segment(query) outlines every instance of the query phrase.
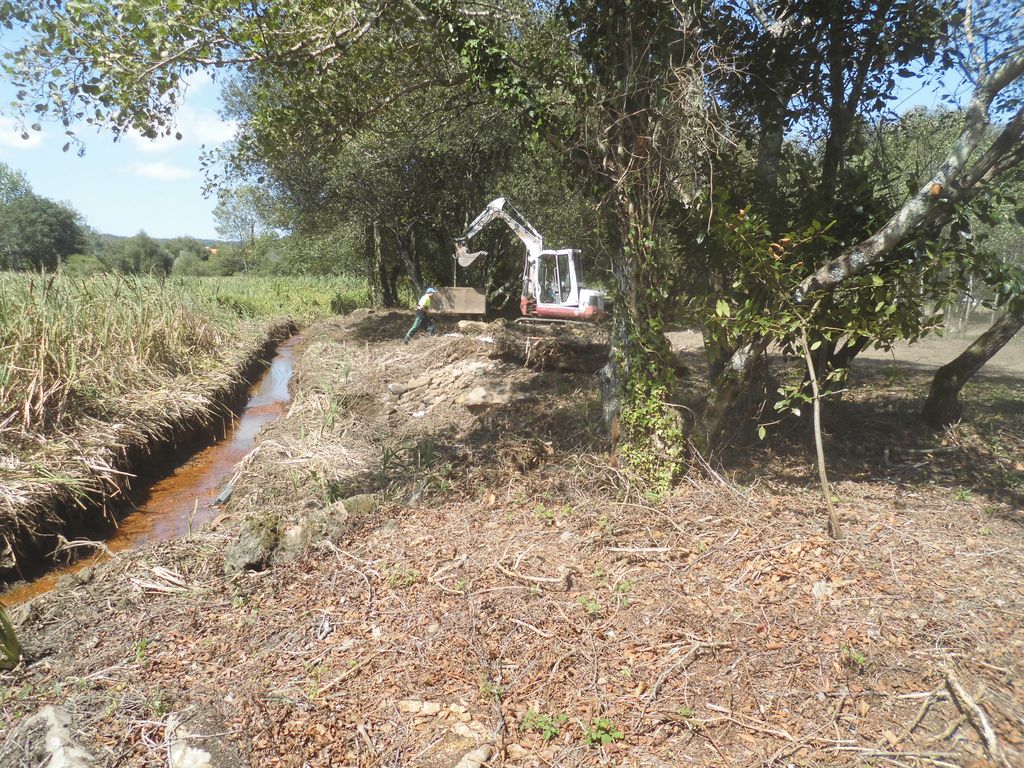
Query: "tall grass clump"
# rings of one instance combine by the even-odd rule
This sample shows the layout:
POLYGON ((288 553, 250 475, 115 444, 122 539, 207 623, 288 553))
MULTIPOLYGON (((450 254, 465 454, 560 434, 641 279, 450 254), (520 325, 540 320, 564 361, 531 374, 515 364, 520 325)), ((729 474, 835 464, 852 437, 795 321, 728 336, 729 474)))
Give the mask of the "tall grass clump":
POLYGON ((355 278, 271 277, 242 276, 232 277, 159 278, 103 274, 79 279, 65 274, 0 273, 0 446, 20 443, 42 444, 49 436, 69 429, 81 416, 115 419, 129 399, 138 406, 148 392, 171 386, 177 376, 202 374, 222 366, 242 346, 251 345, 259 324, 288 317, 304 320, 349 311, 368 302, 365 283, 355 278))
POLYGON ((113 275, 79 279, 58 275, 4 273, 0 275, 0 443, 19 438, 39 442, 55 432, 68 428, 78 416, 113 416, 118 399, 131 392, 142 392, 162 386, 179 375, 200 373, 216 365, 228 347, 237 344, 244 334, 238 314, 210 297, 187 287, 147 278, 113 275))

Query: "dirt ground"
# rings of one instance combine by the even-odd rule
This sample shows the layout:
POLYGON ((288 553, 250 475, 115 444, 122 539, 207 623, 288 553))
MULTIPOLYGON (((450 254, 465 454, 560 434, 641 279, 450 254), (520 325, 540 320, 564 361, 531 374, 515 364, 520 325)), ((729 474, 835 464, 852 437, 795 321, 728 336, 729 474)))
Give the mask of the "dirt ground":
MULTIPOLYGON (((863 366, 870 361, 882 361, 891 363, 894 367, 907 366, 934 371, 952 360, 969 346, 988 327, 983 325, 973 326, 967 333, 953 337, 947 336, 930 336, 914 344, 898 343, 892 350, 866 349, 857 357, 857 363, 863 366)), ((981 376, 1017 377, 1024 382, 1024 339, 1015 338, 998 352, 979 372, 981 376)), ((700 333, 692 331, 674 331, 667 334, 675 350, 696 351, 703 348, 703 340, 700 333)))
MULTIPOLYGON (((846 539, 828 538, 805 435, 784 432, 687 477, 671 495, 654 495, 633 484, 608 459, 593 375, 531 368, 499 357, 490 331, 401 342, 409 315, 361 313, 308 329, 287 415, 266 430, 243 465, 226 514, 190 538, 121 555, 81 580, 14 611, 30 661, 0 678, 0 763, 27 766, 16 726, 46 703, 73 714, 72 736, 104 766, 167 766, 183 742, 212 756, 213 766, 645 766, 1024 766, 1024 536, 1019 495, 1024 485, 1024 395, 1017 376, 981 381, 965 392, 969 420, 940 434, 923 431, 914 418, 928 375, 914 368, 864 365, 848 395, 829 408, 828 448, 846 539), (268 521, 277 545, 256 568, 225 576, 224 560, 252 520, 268 521), (358 509, 344 500, 370 492, 380 503, 358 509), (310 519, 333 521, 304 537, 310 519)), ((692 398, 701 395, 695 350, 693 360, 692 398)))

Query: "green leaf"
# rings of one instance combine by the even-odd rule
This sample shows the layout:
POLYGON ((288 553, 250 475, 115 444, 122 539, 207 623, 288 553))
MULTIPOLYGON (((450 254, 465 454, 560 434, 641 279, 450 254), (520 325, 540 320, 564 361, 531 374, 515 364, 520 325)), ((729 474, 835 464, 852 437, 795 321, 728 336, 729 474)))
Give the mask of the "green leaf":
POLYGON ((767 432, 766 428, 763 426, 758 426, 758 433, 759 439, 764 440, 766 436, 767 432))

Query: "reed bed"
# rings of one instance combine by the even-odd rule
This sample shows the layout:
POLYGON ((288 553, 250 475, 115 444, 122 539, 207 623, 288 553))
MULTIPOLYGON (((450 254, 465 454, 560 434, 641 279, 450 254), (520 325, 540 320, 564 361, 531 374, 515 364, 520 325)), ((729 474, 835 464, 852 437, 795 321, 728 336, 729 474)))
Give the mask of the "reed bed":
POLYGON ((85 279, 51 275, 0 273, 0 442, 35 442, 70 428, 81 416, 112 417, 125 395, 159 389, 181 375, 200 375, 224 363, 225 351, 243 342, 250 322, 285 317, 313 318, 356 307, 363 298, 358 282, 345 279, 231 277, 160 280, 134 276, 106 275, 85 279))
MULTIPOLYGON (((357 282, 346 279, 232 277, 162 279, 106 274, 82 279, 59 274, 0 273, 0 550, 19 550, 17 542, 60 530, 60 507, 120 492, 127 455, 174 438, 183 427, 209 422, 224 412, 222 405, 273 331, 287 318, 308 319, 354 308, 364 297, 357 282)), ((0 552, 0 572, 13 564, 0 552)))

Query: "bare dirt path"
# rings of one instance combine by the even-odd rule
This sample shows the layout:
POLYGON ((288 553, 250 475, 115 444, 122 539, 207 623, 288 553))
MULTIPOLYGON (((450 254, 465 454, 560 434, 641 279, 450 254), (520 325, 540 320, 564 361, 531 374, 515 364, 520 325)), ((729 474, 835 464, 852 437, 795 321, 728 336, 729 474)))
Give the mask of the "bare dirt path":
MULTIPOLYGON (((899 343, 890 351, 870 349, 864 351, 857 357, 857 364, 871 360, 871 367, 876 368, 878 364, 889 363, 893 366, 913 367, 922 371, 934 371, 952 360, 969 346, 987 328, 980 326, 972 328, 969 334, 962 338, 931 336, 913 344, 899 343)), ((1012 379, 1017 377, 1024 383, 1024 338, 1015 338, 994 356, 978 373, 982 376, 995 376, 1012 379)), ((666 334, 675 350, 689 352, 702 351, 703 339, 698 331, 674 331, 666 334)))

